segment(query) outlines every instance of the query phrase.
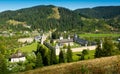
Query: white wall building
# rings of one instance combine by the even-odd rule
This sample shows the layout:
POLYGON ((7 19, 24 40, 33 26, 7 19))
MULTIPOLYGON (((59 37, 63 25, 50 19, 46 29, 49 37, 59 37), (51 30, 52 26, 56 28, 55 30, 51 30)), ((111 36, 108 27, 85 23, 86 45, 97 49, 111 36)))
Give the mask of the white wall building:
POLYGON ((24 57, 14 57, 16 58, 11 58, 11 62, 19 62, 22 61, 23 62, 27 59, 24 57))
POLYGON ((18 50, 17 53, 11 55, 10 60, 10 62, 24 62, 26 60, 25 55, 18 50))

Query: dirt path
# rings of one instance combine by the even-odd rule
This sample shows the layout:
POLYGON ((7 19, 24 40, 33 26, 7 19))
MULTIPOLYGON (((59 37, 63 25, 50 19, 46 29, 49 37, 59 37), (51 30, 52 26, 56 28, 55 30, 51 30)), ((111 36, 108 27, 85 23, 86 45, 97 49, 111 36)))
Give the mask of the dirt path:
POLYGON ((94 46, 90 46, 84 47, 86 46, 77 48, 71 48, 72 52, 77 52, 85 50, 83 49, 95 50, 97 46, 96 45, 94 46))
MULTIPOLYGON (((71 48, 72 52, 79 52, 85 50, 83 49, 95 50, 97 46, 96 45, 94 46, 89 46, 85 47, 85 46, 77 48, 71 48)), ((56 55, 59 55, 60 51, 60 49, 56 49, 56 55)), ((65 51, 66 51, 66 50, 65 49, 65 51)))

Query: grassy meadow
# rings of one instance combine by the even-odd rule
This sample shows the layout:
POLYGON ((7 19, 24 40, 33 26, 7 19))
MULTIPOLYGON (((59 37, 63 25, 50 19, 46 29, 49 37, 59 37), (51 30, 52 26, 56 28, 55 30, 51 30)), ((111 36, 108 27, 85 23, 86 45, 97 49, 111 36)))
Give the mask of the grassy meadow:
MULTIPOLYGON (((94 59, 95 50, 89 50, 87 55, 85 55, 85 60, 92 59, 94 59)), ((74 61, 79 61, 81 56, 79 56, 83 53, 81 52, 73 52, 73 61, 76 62, 74 61)))
POLYGON ((79 36, 83 38, 84 37, 119 37, 120 35, 120 34, 113 34, 115 33, 111 34, 113 33, 109 34, 93 34, 87 33, 89 34, 79 34, 79 36))
POLYGON ((27 53, 28 52, 32 52, 32 51, 37 49, 37 42, 31 44, 30 45, 24 46, 20 48, 16 48, 19 49, 23 52, 27 53))

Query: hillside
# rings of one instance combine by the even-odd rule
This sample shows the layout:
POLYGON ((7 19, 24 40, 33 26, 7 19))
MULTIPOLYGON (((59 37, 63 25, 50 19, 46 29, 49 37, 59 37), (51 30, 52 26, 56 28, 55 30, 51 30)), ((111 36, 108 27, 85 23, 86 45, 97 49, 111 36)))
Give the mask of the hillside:
POLYGON ((73 11, 66 8, 54 6, 53 5, 49 5, 45 6, 46 5, 39 5, 41 6, 36 6, 28 8, 20 9, 21 10, 9 11, 1 12, 0 15, 0 31, 7 30, 20 31, 20 30, 24 31, 29 30, 27 31, 34 30, 40 30, 47 31, 55 29, 62 32, 65 31, 69 31, 74 33, 77 32, 81 33, 88 32, 95 32, 96 34, 96 30, 99 30, 99 32, 111 32, 111 30, 113 31, 114 29, 118 31, 119 31, 120 27, 120 22, 116 18, 111 24, 108 19, 107 21, 102 19, 94 18, 94 16, 101 17, 99 18, 104 17, 111 18, 115 17, 117 18, 119 14, 119 6, 117 7, 111 7, 107 8, 107 6, 105 9, 102 7, 98 7, 91 9, 80 9, 73 11), (103 10, 105 10, 107 9, 110 11, 107 11, 103 12, 103 10), (26 26, 30 26, 30 28, 24 27, 26 26), (106 17, 109 15, 111 17, 106 17), (117 24, 117 28, 116 26, 117 24), (89 18, 90 17, 92 18, 89 18))
POLYGON ((64 8, 59 7, 59 8, 55 6, 51 5, 46 6, 42 5, 41 6, 37 6, 29 8, 22 9, 14 11, 7 11, 0 13, 0 23, 1 25, 5 25, 9 26, 6 24, 10 24, 5 22, 8 22, 6 21, 12 20, 20 22, 26 22, 27 25, 30 25, 32 30, 40 28, 40 29, 45 31, 53 29, 57 29, 56 28, 60 31, 67 30, 69 30, 73 28, 79 27, 80 24, 82 24, 78 22, 80 22, 80 17, 79 15, 77 19, 76 17, 78 16, 71 11, 71 10, 64 8), (68 27, 67 29, 65 28, 68 27), (79 25, 77 24, 79 23, 79 25))
POLYGON ((88 8, 78 9, 74 11, 76 12, 86 16, 93 18, 102 18, 107 19, 114 18, 120 15, 120 6, 99 6, 101 7, 88 8))
POLYGON ((97 59, 82 61, 70 63, 55 65, 46 67, 40 68, 33 70, 28 71, 20 73, 17 74, 57 74, 55 73, 60 74, 114 74, 112 73, 116 74, 119 74, 120 72, 120 59, 119 61, 120 56, 114 56, 110 57, 106 57, 97 59))

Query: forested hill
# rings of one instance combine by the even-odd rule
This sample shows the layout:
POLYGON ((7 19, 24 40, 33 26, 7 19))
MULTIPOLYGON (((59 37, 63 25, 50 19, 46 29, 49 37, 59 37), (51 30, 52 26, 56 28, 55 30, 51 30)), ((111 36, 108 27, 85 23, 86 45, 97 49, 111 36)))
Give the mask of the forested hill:
MULTIPOLYGON (((80 16, 76 14, 72 11, 68 9, 60 7, 58 7, 51 5, 46 6, 43 5, 37 6, 29 8, 22 9, 14 11, 7 11, 0 13, 0 24, 2 24, 3 26, 3 24, 8 26, 8 24, 12 25, 13 24, 17 25, 16 24, 15 22, 24 22, 24 24, 30 25, 32 29, 37 29, 39 28, 45 30, 43 31, 54 29, 60 30, 61 31, 66 30, 70 30, 74 28, 76 28, 74 29, 81 27, 79 26, 83 24, 82 23, 80 19, 81 16, 80 16)), ((21 23, 20 23, 20 24, 24 25, 21 23)))
MULTIPOLYGON (((9 11, 1 12, 0 15, 0 31, 7 30, 18 31, 34 30, 38 29, 46 31, 55 29, 62 32, 64 31, 79 32, 111 32, 111 28, 113 31, 114 29, 118 31, 120 28, 120 23, 119 21, 115 22, 116 20, 115 18, 115 21, 112 21, 112 24, 108 22, 111 20, 106 21, 102 19, 91 18, 87 18, 93 14, 93 12, 89 14, 92 14, 90 15, 85 15, 82 13, 78 14, 78 10, 74 11, 70 10, 66 8, 53 6, 54 5, 41 5, 39 6, 38 6, 27 8, 22 9, 13 11, 9 11), (31 28, 29 27, 28 29, 28 26, 31 26, 31 28), (117 24, 117 28, 116 26, 117 24)), ((115 15, 113 16, 117 16, 118 13, 116 12, 114 12, 115 15)), ((118 9, 114 9, 112 6, 113 9, 111 10, 116 11, 114 10, 119 11, 118 9)), ((93 8, 98 10, 100 9, 98 8, 93 8)), ((105 13, 107 14, 107 10, 105 13)), ((117 19, 118 20, 119 20, 118 16, 117 19)), ((84 8, 83 11, 85 11, 84 8)), ((91 8, 90 10, 92 10, 91 8)))
POLYGON ((92 18, 101 18, 108 19, 118 17, 116 16, 120 15, 120 6, 99 6, 101 7, 88 8, 78 9, 74 11, 78 13, 79 13, 92 18))

